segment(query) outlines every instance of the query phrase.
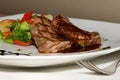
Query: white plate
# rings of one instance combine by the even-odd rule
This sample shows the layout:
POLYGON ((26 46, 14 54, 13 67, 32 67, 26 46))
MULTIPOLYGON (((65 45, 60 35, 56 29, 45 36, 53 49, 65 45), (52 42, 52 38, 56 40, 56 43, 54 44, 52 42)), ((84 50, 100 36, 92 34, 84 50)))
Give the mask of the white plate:
MULTIPOLYGON (((7 65, 17 66, 26 67, 35 67, 48 66, 52 66, 60 64, 65 64, 73 62, 80 59, 82 60, 86 59, 93 58, 107 54, 108 54, 115 51, 120 50, 119 44, 118 44, 120 40, 120 35, 119 37, 120 29, 120 24, 114 23, 105 22, 97 21, 88 20, 80 19, 70 18, 70 20, 72 23, 80 28, 90 31, 96 31, 100 33, 101 37, 106 38, 107 38, 109 42, 111 42, 113 43, 108 44, 108 42, 104 42, 101 47, 111 46, 111 48, 110 49, 94 51, 82 52, 77 52, 73 54, 72 53, 62 54, 45 55, 39 54, 38 53, 37 49, 33 46, 28 47, 24 47, 13 45, 8 44, 1 42, 0 43, 0 49, 6 50, 9 51, 17 52, 22 53, 34 53, 30 56, 15 56, 11 55, 7 56, 0 56, 0 64, 7 65), (20 51, 18 51, 18 49, 23 49, 20 51), (116 42, 118 42, 117 44, 116 46, 116 42), (119 47, 116 47, 117 46, 119 47)), ((17 14, 19 15, 8 16, 0 18, 0 20, 9 19, 15 19, 20 18, 24 15, 22 14, 17 14)))

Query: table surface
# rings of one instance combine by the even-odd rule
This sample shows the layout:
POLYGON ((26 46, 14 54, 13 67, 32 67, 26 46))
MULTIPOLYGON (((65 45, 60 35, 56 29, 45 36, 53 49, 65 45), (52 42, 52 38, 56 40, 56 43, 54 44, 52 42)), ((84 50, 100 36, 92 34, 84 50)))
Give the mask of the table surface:
MULTIPOLYGON (((120 78, 120 68, 118 68, 116 73, 112 75, 106 76, 108 75, 101 75, 93 72, 89 70, 78 66, 79 65, 74 64, 72 65, 61 65, 57 66, 45 67, 29 68, 18 67, 10 66, 0 65, 0 80, 23 80, 21 79, 26 80, 26 79, 30 80, 116 80, 120 78)), ((96 60, 94 60, 94 63, 99 66, 102 67, 104 67, 109 64, 113 62, 114 60, 119 58, 120 56, 120 51, 118 51, 113 53, 112 53, 104 56, 96 60)), ((2 16, 6 16, 4 14, 0 14, 0 18, 2 16)))

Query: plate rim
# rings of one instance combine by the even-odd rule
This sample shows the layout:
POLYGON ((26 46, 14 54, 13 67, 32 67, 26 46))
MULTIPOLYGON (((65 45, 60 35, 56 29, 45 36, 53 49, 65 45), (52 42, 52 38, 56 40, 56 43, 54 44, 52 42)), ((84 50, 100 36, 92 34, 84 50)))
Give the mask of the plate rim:
MULTIPOLYGON (((96 54, 102 53, 101 56, 103 55, 107 55, 104 53, 109 51, 110 54, 111 50, 118 51, 116 50, 120 50, 120 47, 117 48, 111 49, 102 50, 102 51, 89 52, 85 51, 87 52, 81 52, 69 53, 71 54, 67 53, 60 55, 53 55, 55 54, 51 55, 42 55, 38 56, 40 55, 36 56, 1 56, 0 54, 0 59, 29 59, 27 60, 32 59, 32 60, 35 59, 42 59, 40 58, 45 59, 49 59, 47 58, 52 59, 50 58, 54 59, 53 58, 55 59, 58 58, 56 59, 60 58, 58 59, 65 58, 78 57, 82 55, 84 55, 93 54, 91 55, 96 54)), ((83 19, 75 18, 71 18, 69 19, 78 20, 83 20, 89 22, 89 21, 98 22, 104 23, 115 24, 119 24, 120 25, 119 23, 114 23, 102 21, 91 20, 83 19)), ((10 17, 8 18, 17 16, 21 16, 25 13, 19 13, 21 14, 10 15, 2 17, 0 17, 0 21, 1 20, 5 18, 8 17, 10 17)))

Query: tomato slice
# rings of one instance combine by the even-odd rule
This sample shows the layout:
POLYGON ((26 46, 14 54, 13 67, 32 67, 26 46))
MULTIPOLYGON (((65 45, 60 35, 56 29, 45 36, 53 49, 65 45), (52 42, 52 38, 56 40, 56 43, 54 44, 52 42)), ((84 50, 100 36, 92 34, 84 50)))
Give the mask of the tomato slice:
POLYGON ((14 40, 14 44, 16 44, 22 46, 28 46, 32 44, 31 40, 30 42, 25 42, 18 40, 14 40))

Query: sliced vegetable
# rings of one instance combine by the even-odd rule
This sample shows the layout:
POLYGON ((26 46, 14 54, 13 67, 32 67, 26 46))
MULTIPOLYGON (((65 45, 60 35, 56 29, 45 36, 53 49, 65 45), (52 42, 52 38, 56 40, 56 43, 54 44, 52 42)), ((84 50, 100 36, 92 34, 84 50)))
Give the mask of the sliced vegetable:
POLYGON ((19 40, 25 42, 29 42, 31 39, 31 34, 28 34, 27 32, 19 30, 14 30, 12 33, 13 39, 15 40, 19 40))
POLYGON ((4 39, 3 38, 3 35, 1 31, 0 32, 0 40, 4 39))
POLYGON ((15 30, 20 30, 20 26, 21 24, 18 18, 16 21, 16 23, 12 31, 15 30))
POLYGON ((32 37, 30 32, 27 32, 27 34, 30 41, 32 37))
POLYGON ((16 44, 22 46, 28 46, 32 44, 31 40, 30 42, 25 42, 18 40, 14 40, 14 44, 16 44))
POLYGON ((30 42, 31 40, 30 26, 26 21, 20 22, 18 19, 15 26, 15 27, 12 31, 12 36, 14 40, 18 40, 26 43, 26 42, 30 42))
POLYGON ((25 21, 29 24, 33 23, 32 22, 32 19, 30 19, 25 21))
POLYGON ((0 31, 3 32, 9 32, 10 31, 10 27, 14 22, 15 24, 16 20, 6 19, 1 21, 0 22, 0 31), (8 26, 9 26, 9 27, 8 28, 8 26))
POLYGON ((25 31, 30 30, 30 25, 25 21, 23 22, 22 22, 20 26, 20 30, 24 30, 25 31))
POLYGON ((5 26, 3 27, 0 26, 0 40, 2 40, 7 43, 12 44, 14 43, 15 44, 23 46, 27 46, 31 44, 32 44, 32 40, 31 37, 32 39, 30 31, 30 25, 28 24, 32 23, 32 16, 33 12, 27 12, 29 13, 25 13, 21 20, 17 19, 18 20, 7 20, 0 22, 0 25, 3 25, 5 26), (9 21, 9 25, 8 23, 9 21))
POLYGON ((27 12, 29 13, 25 13, 23 17, 20 22, 21 22, 31 19, 32 17, 33 12, 27 12))
POLYGON ((53 17, 51 14, 44 15, 46 18, 52 21, 53 17))
POLYGON ((34 14, 33 13, 32 18, 34 18, 38 17, 38 14, 34 14))
POLYGON ((8 32, 3 32, 3 36, 6 37, 7 37, 13 34, 12 33, 11 31, 8 32))
POLYGON ((11 36, 6 38, 3 40, 5 43, 13 44, 13 40, 11 36))
POLYGON ((12 24, 5 26, 11 30, 13 30, 15 27, 17 21, 13 22, 15 23, 10 23, 12 24))

